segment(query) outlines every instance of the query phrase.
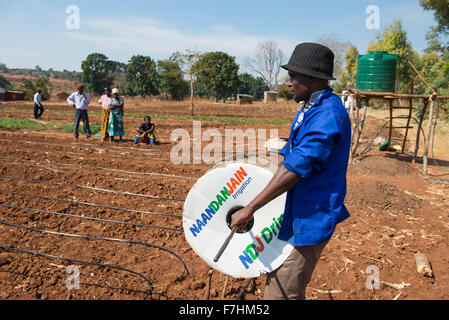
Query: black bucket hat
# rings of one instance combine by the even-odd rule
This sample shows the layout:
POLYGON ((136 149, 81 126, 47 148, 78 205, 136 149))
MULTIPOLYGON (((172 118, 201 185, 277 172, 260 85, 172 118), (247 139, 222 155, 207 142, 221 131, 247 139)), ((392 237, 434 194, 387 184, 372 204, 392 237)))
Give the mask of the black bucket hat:
POLYGON ((287 70, 291 71, 315 78, 330 80, 336 80, 333 76, 334 56, 333 52, 325 46, 315 43, 301 43, 296 46, 288 63, 281 67, 287 70))

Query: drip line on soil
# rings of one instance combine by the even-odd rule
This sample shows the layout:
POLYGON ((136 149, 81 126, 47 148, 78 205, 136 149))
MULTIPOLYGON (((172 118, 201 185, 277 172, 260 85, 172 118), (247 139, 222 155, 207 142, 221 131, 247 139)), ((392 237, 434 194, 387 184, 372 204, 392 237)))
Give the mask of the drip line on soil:
POLYGON ((166 158, 140 157, 131 157, 115 155, 105 155, 97 153, 92 154, 86 153, 81 153, 68 151, 58 150, 49 149, 45 148, 44 150, 39 150, 43 153, 61 153, 79 156, 84 156, 84 157, 88 156, 92 156, 106 158, 116 158, 125 159, 140 160, 138 161, 145 160, 168 161, 170 161, 171 160, 166 158))
POLYGON ((93 240, 113 241, 141 245, 154 248, 159 249, 173 255, 182 263, 184 268, 183 273, 178 279, 182 279, 184 276, 189 274, 187 267, 183 260, 174 252, 164 247, 158 246, 153 244, 142 242, 130 240, 118 238, 111 238, 90 236, 58 232, 55 231, 39 229, 10 223, 6 221, 0 220, 0 224, 6 225, 12 227, 30 230, 31 231, 44 233, 72 237, 93 240))
MULTIPOLYGON (((28 141, 24 141, 22 140, 21 142, 29 144, 47 145, 58 146, 62 146, 64 147, 70 145, 76 145, 78 144, 70 143, 52 143, 46 142, 32 141, 34 140, 28 141)), ((150 155, 154 155, 154 153, 145 153, 145 151, 150 152, 163 152, 166 150, 158 149, 147 149, 129 148, 129 149, 131 149, 141 151, 139 152, 135 152, 135 154, 150 155)), ((110 149, 106 146, 104 146, 93 144, 92 145, 86 144, 79 144, 81 145, 92 146, 94 151, 95 150, 106 150, 109 152, 121 152, 123 151, 110 149)), ((0 141, 14 141, 11 139, 0 139, 0 141)), ((122 147, 127 149, 128 149, 128 148, 124 147, 122 147)))
MULTIPOLYGON (((118 172, 130 174, 143 175, 155 175, 173 178, 182 178, 187 179, 196 180, 199 178, 191 177, 174 175, 166 174, 151 172, 136 172, 117 169, 91 166, 76 164, 77 165, 67 163, 53 162, 51 162, 52 164, 70 167, 73 168, 85 168, 99 170, 118 172)), ((20 161, 41 164, 38 161, 32 160, 19 159, 20 161)), ((11 162, 19 160, 18 159, 5 157, 0 157, 0 159, 8 160, 12 161, 11 162)))
POLYGON ((51 211, 32 208, 23 207, 1 203, 0 202, 0 206, 11 208, 38 212, 65 216, 91 220, 101 221, 113 223, 130 225, 140 227, 144 227, 160 229, 172 231, 183 232, 183 230, 181 229, 165 227, 151 225, 145 224, 140 224, 131 222, 114 220, 108 219, 99 218, 88 216, 84 216, 65 213, 59 212, 55 212, 51 211))
MULTIPOLYGON (((118 158, 132 159, 155 160, 164 161, 168 161, 171 159, 161 158, 135 157, 132 157, 111 155, 93 154, 98 155, 103 157, 118 158)), ((54 143, 43 143, 32 141, 22 141, 29 144, 48 145, 62 146, 71 145, 76 145, 79 143, 68 143, 64 144, 62 143, 58 144, 54 143)), ((171 150, 153 149, 146 149, 130 148, 122 147, 123 148, 137 150, 143 151, 141 150, 155 151, 165 153, 171 152, 171 150)), ((69 154, 85 156, 90 154, 79 153, 59 150, 50 150, 46 152, 65 152, 69 154)), ((203 155, 209 155, 209 152, 200 151, 202 152, 191 151, 190 153, 194 155, 198 154, 203 155)), ((96 146, 101 147, 103 146, 92 144, 79 144, 82 145, 86 145, 95 147, 96 146)), ((94 148, 94 150, 111 150, 105 147, 104 147, 101 149, 94 148)), ((149 154, 140 152, 136 154, 151 155, 157 155, 155 154, 149 154)), ((0 139, 0 141, 12 141, 14 140, 8 139, 0 139)), ((255 152, 260 151, 257 149, 255 150, 251 150, 251 152, 255 152)), ((235 153, 235 155, 240 155, 240 153, 235 153)), ((119 147, 113 147, 116 148, 121 148, 119 147)))
POLYGON ((49 200, 65 202, 85 205, 116 210, 150 215, 157 215, 173 217, 178 218, 182 218, 182 215, 177 215, 165 213, 161 213, 155 212, 145 211, 116 207, 92 203, 81 201, 69 199, 63 199, 45 196, 37 194, 20 193, 9 191, 0 190, 0 193, 4 193, 23 196, 39 198, 49 200))
POLYGON ((70 262, 74 262, 82 264, 93 265, 105 268, 115 269, 125 271, 137 275, 145 280, 149 287, 146 296, 143 298, 146 299, 150 294, 151 296, 151 291, 154 287, 149 279, 143 275, 135 271, 124 268, 117 266, 86 261, 69 258, 58 256, 56 256, 44 253, 26 250, 18 248, 0 245, 0 249, 1 248, 8 251, 13 251, 41 256, 49 258, 62 260, 70 262))
MULTIPOLYGON (((40 165, 27 165, 22 163, 18 163, 14 161, 7 161, 8 164, 14 166, 20 166, 23 168, 30 168, 43 169, 54 172, 62 172, 62 170, 60 170, 40 165)), ((154 182, 149 181, 132 179, 119 177, 111 177, 116 180, 128 181, 132 181, 149 184, 154 184, 154 182)), ((1 157, 0 157, 0 159, 6 159, 1 157)), ((25 161, 27 160, 23 160, 21 161, 25 161)))
POLYGON ((178 201, 183 202, 186 200, 180 199, 170 198, 151 195, 140 194, 122 191, 113 190, 93 187, 72 184, 68 184, 53 182, 43 181, 16 177, 4 175, 0 175, 0 178, 3 178, 16 180, 20 180, 33 183, 44 184, 58 186, 66 186, 93 190, 106 192, 136 196, 157 199, 163 200, 178 201))

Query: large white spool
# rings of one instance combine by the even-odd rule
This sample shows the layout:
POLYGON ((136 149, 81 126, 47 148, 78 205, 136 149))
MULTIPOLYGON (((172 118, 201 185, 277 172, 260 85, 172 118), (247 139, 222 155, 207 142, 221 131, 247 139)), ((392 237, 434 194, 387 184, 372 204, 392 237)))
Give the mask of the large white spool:
POLYGON ((276 166, 266 160, 263 166, 250 163, 236 160, 232 163, 224 161, 216 164, 202 177, 195 184, 190 191, 185 202, 183 216, 183 225, 186 239, 196 253, 208 264, 213 268, 225 274, 238 278, 247 278, 256 277, 263 273, 271 272, 280 266, 288 256, 293 248, 290 244, 277 238, 284 209, 286 193, 264 206, 255 213, 253 225, 249 231, 242 233, 235 233, 218 262, 212 261, 231 230, 227 222, 230 218, 229 212, 236 208, 246 206, 265 187, 272 177, 276 166))

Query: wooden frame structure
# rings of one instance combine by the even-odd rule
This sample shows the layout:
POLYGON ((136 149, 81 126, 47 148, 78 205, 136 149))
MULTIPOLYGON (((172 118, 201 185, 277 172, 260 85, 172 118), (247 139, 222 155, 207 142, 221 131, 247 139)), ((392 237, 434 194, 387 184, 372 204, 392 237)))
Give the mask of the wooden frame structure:
MULTIPOLYGON (((422 99, 423 105, 423 109, 418 122, 418 128, 413 157, 413 162, 416 161, 419 145, 420 133, 422 129, 422 125, 427 108, 430 102, 429 115, 427 133, 423 158, 423 172, 427 175, 428 156, 428 152, 430 144, 431 129, 434 119, 433 115, 435 102, 441 99, 449 99, 449 96, 440 96, 434 91, 432 95, 418 94, 413 94, 413 89, 411 94, 400 94, 389 92, 372 92, 362 91, 351 88, 347 91, 352 98, 352 103, 349 111, 352 122, 352 133, 350 155, 350 160, 352 163, 353 157, 357 156, 357 151, 362 130, 366 115, 367 108, 369 104, 370 99, 382 99, 387 100, 389 108, 389 115, 387 123, 389 123, 389 131, 388 144, 390 145, 392 140, 397 140, 397 137, 392 137, 393 129, 405 129, 404 137, 402 138, 401 152, 404 152, 408 134, 408 130, 412 128, 410 124, 414 107, 413 105, 416 100, 422 99), (407 109, 409 113, 405 116, 395 116, 394 109, 407 109), (406 126, 393 126, 393 119, 406 119, 406 126), (394 105, 394 101, 400 99, 409 101, 408 105, 394 105), (360 108, 363 102, 364 106, 360 117, 360 108)), ((379 133, 385 128, 385 124, 378 132, 379 133)), ((411 88, 413 88, 413 77, 411 80, 411 88)), ((369 149, 370 145, 362 153, 369 149)))

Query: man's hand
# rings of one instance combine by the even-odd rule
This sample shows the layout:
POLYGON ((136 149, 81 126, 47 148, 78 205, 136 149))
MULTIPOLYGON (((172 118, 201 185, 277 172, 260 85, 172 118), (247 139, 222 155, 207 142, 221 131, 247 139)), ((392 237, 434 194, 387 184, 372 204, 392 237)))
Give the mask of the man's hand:
POLYGON ((232 228, 238 225, 240 230, 243 230, 249 222, 253 217, 255 210, 254 210, 250 207, 246 207, 241 209, 233 214, 231 218, 231 228, 232 228))
POLYGON ((238 211, 232 215, 231 226, 232 227, 239 225, 239 229, 243 229, 253 216, 256 211, 271 201, 292 188, 302 178, 297 174, 290 171, 281 164, 276 172, 265 188, 248 204, 248 206, 238 211))
POLYGON ((75 108, 76 108, 76 105, 74 104, 71 105, 75 108))

